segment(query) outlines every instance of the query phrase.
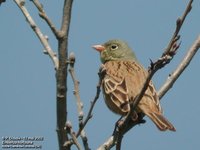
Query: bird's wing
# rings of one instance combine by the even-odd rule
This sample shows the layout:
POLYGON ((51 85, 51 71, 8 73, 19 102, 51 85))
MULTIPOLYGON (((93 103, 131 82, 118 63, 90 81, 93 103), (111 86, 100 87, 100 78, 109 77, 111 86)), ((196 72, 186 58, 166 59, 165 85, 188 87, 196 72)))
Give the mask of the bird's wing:
POLYGON ((128 92, 127 83, 125 79, 125 77, 121 76, 121 69, 117 68, 119 67, 118 65, 114 63, 115 64, 109 63, 111 64, 107 64, 107 74, 103 81, 104 91, 107 96, 112 102, 116 107, 120 108, 123 113, 127 112, 130 110, 129 103, 129 99, 128 92))
POLYGON ((156 104, 158 111, 162 113, 162 108, 161 107, 159 98, 156 92, 156 90, 151 80, 149 83, 149 86, 147 92, 146 91, 145 95, 151 95, 151 97, 152 101, 156 104), (151 94, 148 94, 149 93, 151 94))
POLYGON ((110 77, 109 78, 105 78, 104 83, 104 90, 107 95, 109 95, 111 101, 112 101, 119 109, 120 107, 123 112, 128 112, 130 109, 129 105, 128 90, 126 85, 126 81, 127 80, 123 79, 120 81, 116 81, 114 78, 110 77))

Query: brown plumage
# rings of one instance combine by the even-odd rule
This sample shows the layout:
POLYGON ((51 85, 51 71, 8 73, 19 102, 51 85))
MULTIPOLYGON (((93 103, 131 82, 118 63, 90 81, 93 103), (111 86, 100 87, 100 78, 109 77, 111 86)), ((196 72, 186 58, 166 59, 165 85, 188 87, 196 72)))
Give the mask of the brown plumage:
MULTIPOLYGON (((93 46, 96 50, 100 52, 101 60, 104 65, 105 75, 102 81, 103 93, 104 93, 105 101, 109 109, 118 114, 123 116, 127 114, 130 110, 130 100, 134 100, 134 99, 139 93, 147 77, 148 73, 139 63, 136 58, 135 55, 125 42, 118 40, 111 40, 102 45, 97 45, 93 46)), ((134 114, 143 113, 149 117, 155 124, 159 130, 163 131, 168 130, 175 131, 174 127, 162 114, 162 110, 160 104, 160 102, 153 84, 151 80, 149 85, 143 97, 136 108, 134 114)), ((136 115, 132 117, 137 120, 136 115)))
MULTIPOLYGON (((106 75, 105 76, 102 83, 105 99, 105 101, 110 110, 111 110, 116 113, 122 115, 126 115, 130 110, 129 101, 132 97, 133 100, 139 93, 146 79, 147 75, 147 73, 143 67, 137 64, 137 62, 131 61, 109 61, 104 64, 104 66, 106 71, 106 75)), ((162 112, 158 97, 155 89, 151 81, 149 85, 149 86, 140 102, 139 103, 136 110, 138 114, 139 113, 141 112, 147 115, 155 124, 161 131, 164 131, 168 129, 174 131, 175 131, 175 129, 171 123, 166 119, 163 117, 162 112)))

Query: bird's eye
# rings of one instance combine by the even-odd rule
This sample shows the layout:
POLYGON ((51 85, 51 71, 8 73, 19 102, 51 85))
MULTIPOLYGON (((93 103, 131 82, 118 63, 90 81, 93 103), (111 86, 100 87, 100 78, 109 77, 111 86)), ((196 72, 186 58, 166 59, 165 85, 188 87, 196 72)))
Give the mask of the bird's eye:
POLYGON ((115 50, 119 47, 116 45, 112 45, 111 48, 111 50, 115 50))

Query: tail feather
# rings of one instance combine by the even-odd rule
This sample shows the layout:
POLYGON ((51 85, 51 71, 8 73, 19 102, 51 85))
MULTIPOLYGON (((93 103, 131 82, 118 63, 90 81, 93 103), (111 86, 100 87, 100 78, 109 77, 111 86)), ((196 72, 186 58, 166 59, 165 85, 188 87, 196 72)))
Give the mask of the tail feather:
POLYGON ((176 131, 175 127, 161 114, 149 112, 150 113, 146 113, 147 116, 152 120, 159 130, 164 131, 168 130, 175 131, 176 131))

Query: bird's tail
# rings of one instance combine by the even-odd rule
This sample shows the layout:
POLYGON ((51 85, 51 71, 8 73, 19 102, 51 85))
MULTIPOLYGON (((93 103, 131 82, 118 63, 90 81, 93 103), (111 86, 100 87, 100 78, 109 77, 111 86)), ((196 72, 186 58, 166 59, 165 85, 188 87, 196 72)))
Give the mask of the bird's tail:
POLYGON ((146 115, 152 120, 159 130, 163 131, 170 130, 172 131, 176 131, 175 127, 165 118, 162 114, 153 112, 145 112, 146 115))

